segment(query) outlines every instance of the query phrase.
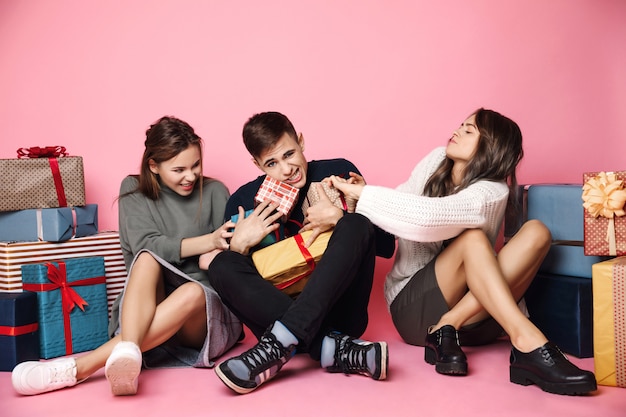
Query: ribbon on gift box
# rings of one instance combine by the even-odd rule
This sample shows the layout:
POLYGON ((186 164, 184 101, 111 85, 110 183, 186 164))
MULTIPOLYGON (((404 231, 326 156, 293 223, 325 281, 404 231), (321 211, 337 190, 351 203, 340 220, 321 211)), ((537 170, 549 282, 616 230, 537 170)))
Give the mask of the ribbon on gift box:
POLYGON ((64 261, 57 261, 58 267, 53 263, 49 262, 45 264, 48 272, 47 277, 52 282, 48 283, 31 284, 23 283, 23 290, 38 292, 50 291, 60 289, 62 302, 65 341, 66 345, 66 354, 73 354, 72 340, 72 336, 70 320, 70 314, 76 305, 84 312, 84 306, 89 304, 71 287, 76 286, 85 286, 101 284, 106 284, 106 276, 88 278, 67 283, 66 266, 64 261))
POLYGON ((609 220, 606 239, 609 244, 609 254, 614 257, 617 253, 617 249, 614 218, 624 216, 626 212, 624 209, 626 202, 626 191, 622 180, 618 180, 614 172, 601 172, 584 183, 582 196, 583 202, 583 206, 591 216, 595 218, 602 216, 609 220))
POLYGON ((0 326, 0 336, 20 336, 26 334, 32 333, 38 330, 38 323, 31 323, 31 324, 19 326, 11 327, 13 326, 0 326))
POLYGON ((48 159, 52 173, 59 204, 59 207, 67 207, 67 202, 64 189, 57 158, 60 157, 67 156, 66 148, 62 146, 48 146, 46 147, 41 147, 19 148, 17 151, 18 159, 27 158, 48 158, 48 159))
POLYGON ((315 268, 316 264, 314 258, 306 247, 303 238, 301 234, 294 235, 295 242, 309 268, 309 270, 303 274, 277 284, 275 286, 278 290, 283 290, 307 277, 312 273, 315 268))

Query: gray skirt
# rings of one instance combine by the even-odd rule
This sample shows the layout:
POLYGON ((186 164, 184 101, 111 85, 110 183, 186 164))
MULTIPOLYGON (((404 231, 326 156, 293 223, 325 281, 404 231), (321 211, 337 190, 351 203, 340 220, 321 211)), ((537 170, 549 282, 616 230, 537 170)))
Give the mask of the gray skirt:
MULTIPOLYGON (((435 270, 436 257, 423 268, 414 275, 393 301, 390 307, 390 312, 394 325, 405 342, 412 345, 424 346, 428 328, 438 322, 442 315, 450 310, 438 285, 435 270)), ((460 345, 465 346, 485 345, 494 341, 503 334, 503 328, 492 318, 488 318, 479 322, 467 325, 458 330, 460 345)))
MULTIPOLYGON (((144 368, 171 367, 213 367, 215 364, 213 360, 220 356, 236 344, 242 334, 242 325, 238 318, 225 306, 214 289, 195 280, 151 251, 144 249, 137 253, 128 272, 128 277, 137 258, 142 252, 147 252, 162 265, 163 275, 167 294, 171 293, 174 289, 187 282, 194 282, 202 286, 204 290, 207 320, 207 335, 202 348, 199 350, 177 344, 174 338, 155 348, 143 353, 144 368)), ((111 318, 109 325, 109 331, 110 337, 120 332, 120 324, 119 320, 124 292, 123 290, 113 304, 111 318)), ((128 283, 128 278, 123 289, 124 291, 128 283)))

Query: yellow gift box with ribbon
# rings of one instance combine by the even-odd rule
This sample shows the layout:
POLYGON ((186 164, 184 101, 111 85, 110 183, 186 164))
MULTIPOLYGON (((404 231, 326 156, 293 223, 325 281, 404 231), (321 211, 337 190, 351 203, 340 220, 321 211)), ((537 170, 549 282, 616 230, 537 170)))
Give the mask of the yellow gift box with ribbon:
POLYGON ((584 255, 603 256, 619 256, 626 255, 626 171, 614 172, 583 173, 583 181, 582 196, 584 211, 584 255))
POLYGON ((594 357, 595 373, 598 385, 616 386, 626 388, 626 256, 622 256, 592 265, 594 357))
POLYGON ((293 296, 298 294, 302 291, 315 267, 325 251, 332 233, 331 231, 321 233, 307 249, 304 245, 312 232, 306 231, 256 251, 252 255, 252 259, 258 271, 262 277, 270 282, 277 288, 289 295, 293 296))

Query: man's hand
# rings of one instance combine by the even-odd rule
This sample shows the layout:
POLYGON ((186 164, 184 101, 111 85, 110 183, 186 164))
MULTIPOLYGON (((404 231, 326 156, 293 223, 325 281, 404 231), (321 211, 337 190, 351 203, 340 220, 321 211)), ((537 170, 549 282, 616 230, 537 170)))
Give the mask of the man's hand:
POLYGON ((311 230, 312 233, 305 243, 305 247, 309 247, 320 234, 333 228, 341 218, 343 215, 343 211, 339 208, 333 205, 323 188, 321 184, 313 184, 318 189, 319 201, 315 204, 308 208, 305 216, 304 227, 299 231, 301 232, 311 230))
POLYGON ((268 200, 266 200, 258 205, 248 217, 244 217, 245 213, 243 207, 239 206, 239 213, 237 221, 230 243, 230 250, 238 252, 242 254, 247 255, 250 249, 257 245, 265 236, 277 230, 280 225, 276 222, 281 218, 282 213, 276 211, 278 205, 268 200))

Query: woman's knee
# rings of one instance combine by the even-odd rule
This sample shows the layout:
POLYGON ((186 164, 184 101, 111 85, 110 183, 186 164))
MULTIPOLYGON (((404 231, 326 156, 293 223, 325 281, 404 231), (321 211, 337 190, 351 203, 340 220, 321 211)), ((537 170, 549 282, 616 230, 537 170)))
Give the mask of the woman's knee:
POLYGON ((192 309, 196 309, 201 307, 204 308, 205 302, 205 294, 204 290, 201 285, 195 282, 187 282, 180 286, 175 290, 177 294, 176 296, 179 303, 181 307, 188 307, 192 309))
POLYGON ((551 232, 545 224, 536 219, 531 219, 524 223, 517 234, 533 245, 538 251, 547 251, 551 244, 552 239, 551 232))

